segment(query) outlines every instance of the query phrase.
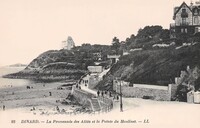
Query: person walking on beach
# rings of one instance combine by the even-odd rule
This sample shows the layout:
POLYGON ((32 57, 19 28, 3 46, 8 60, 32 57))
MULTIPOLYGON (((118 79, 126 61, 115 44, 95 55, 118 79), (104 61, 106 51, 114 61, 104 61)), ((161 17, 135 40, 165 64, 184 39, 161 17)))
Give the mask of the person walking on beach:
POLYGON ((5 105, 3 105, 3 111, 5 111, 5 105))
POLYGON ((58 106, 56 106, 56 109, 59 113, 60 111, 60 110, 58 106))

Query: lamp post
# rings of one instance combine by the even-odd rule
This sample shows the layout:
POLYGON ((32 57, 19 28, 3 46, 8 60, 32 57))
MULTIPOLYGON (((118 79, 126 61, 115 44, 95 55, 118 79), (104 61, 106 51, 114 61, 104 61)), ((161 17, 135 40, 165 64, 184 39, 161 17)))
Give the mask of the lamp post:
POLYGON ((119 80, 119 84, 120 82, 119 86, 120 88, 119 89, 120 101, 120 112, 123 112, 123 107, 122 98, 122 94, 121 83, 121 79, 116 79, 119 80))
POLYGON ((120 82, 120 112, 123 112, 123 108, 122 97, 121 84, 121 79, 120 82))

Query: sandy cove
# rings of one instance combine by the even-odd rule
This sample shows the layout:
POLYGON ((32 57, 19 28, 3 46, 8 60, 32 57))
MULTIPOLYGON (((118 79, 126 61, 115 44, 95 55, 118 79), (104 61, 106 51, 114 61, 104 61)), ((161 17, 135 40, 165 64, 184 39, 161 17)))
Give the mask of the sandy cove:
POLYGON ((55 111, 56 113, 56 106, 58 106, 60 110, 69 111, 74 109, 78 107, 77 106, 75 107, 72 105, 64 105, 59 102, 55 102, 66 98, 71 91, 72 90, 58 90, 57 87, 65 83, 60 83, 56 82, 54 83, 43 84, 41 83, 33 83, 29 85, 26 85, 32 87, 31 89, 27 89, 27 87, 26 86, 16 87, 8 87, 0 88, 0 111, 2 111, 3 107, 4 104, 5 106, 5 110, 14 109, 22 109, 26 111, 32 111, 30 110, 34 108, 33 107, 40 113, 44 113, 48 111, 48 113, 50 113, 49 111, 55 111), (51 97, 50 95, 51 92, 51 97))

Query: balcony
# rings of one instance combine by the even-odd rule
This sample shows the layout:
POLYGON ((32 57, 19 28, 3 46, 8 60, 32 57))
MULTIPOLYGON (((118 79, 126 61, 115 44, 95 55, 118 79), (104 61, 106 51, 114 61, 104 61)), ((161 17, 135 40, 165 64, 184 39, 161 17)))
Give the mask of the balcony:
POLYGON ((189 26, 189 23, 187 22, 183 23, 185 22, 181 23, 180 22, 180 26, 189 26))

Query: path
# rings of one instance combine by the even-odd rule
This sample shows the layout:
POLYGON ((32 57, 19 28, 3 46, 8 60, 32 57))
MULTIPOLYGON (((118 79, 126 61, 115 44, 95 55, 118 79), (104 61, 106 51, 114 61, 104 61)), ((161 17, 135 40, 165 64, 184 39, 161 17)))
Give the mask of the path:
MULTIPOLYGON (((96 97, 97 95, 97 90, 88 88, 89 87, 84 85, 86 84, 81 82, 79 85, 81 88, 83 90, 87 92, 95 95, 96 97)), ((107 72, 111 69, 109 68, 105 70, 99 74, 99 76, 102 80, 103 78, 103 76, 107 74, 107 72)), ((89 75, 86 75, 86 76, 81 79, 89 79, 89 75)))

